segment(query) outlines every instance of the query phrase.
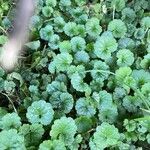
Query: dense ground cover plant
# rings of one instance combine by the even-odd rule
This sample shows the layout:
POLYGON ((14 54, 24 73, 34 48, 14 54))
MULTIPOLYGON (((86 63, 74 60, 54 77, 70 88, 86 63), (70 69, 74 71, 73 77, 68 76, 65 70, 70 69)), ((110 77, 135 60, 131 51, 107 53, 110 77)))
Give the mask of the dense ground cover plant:
MULTIPOLYGON (((25 44, 26 51, 25 58, 22 58, 15 70, 11 73, 7 73, 0 67, 0 150, 25 150, 79 150, 101 150, 105 149, 116 150, 144 150, 149 149, 150 145, 150 1, 146 0, 54 0, 36 0, 37 8, 29 26, 31 35, 31 42, 25 44)), ((7 41, 9 31, 13 28, 12 23, 13 14, 16 1, 2 0, 0 3, 0 47, 7 41)))

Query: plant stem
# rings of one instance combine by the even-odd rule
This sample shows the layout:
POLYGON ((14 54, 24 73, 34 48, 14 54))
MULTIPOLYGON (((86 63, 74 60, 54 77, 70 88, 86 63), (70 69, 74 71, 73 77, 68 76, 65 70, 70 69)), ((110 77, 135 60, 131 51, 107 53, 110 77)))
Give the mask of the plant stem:
POLYGON ((14 111, 18 114, 18 113, 12 101, 8 95, 6 94, 1 92, 2 95, 6 96, 9 101, 13 107, 14 111))
POLYGON ((86 73, 91 72, 95 72, 93 71, 97 72, 106 73, 113 75, 117 75, 115 73, 105 70, 89 70, 85 71, 86 73))
POLYGON ((115 4, 113 7, 113 21, 115 17, 115 4))
POLYGON ((4 34, 8 35, 6 30, 1 26, 0 25, 0 29, 4 34))

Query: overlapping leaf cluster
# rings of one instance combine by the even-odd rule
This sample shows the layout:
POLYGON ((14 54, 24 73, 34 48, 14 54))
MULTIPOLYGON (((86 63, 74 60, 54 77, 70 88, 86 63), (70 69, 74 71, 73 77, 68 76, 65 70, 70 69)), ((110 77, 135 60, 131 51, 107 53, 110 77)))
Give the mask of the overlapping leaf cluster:
MULTIPOLYGON (((27 51, 25 55, 26 58, 21 60, 13 73, 7 73, 0 67, 0 140, 0 149, 23 150, 23 149, 44 150, 73 150, 84 149, 97 150, 110 149, 125 150, 148 149, 150 144, 150 60, 150 1, 144 0, 92 0, 36 0, 36 10, 34 16, 32 16, 30 24, 31 42, 25 44, 27 51)), ((7 32, 13 27, 11 23, 12 17, 9 12, 11 10, 9 6, 13 6, 11 2, 7 0, 6 2, 2 1, 0 8, 0 42, 1 46, 8 40, 7 32)))

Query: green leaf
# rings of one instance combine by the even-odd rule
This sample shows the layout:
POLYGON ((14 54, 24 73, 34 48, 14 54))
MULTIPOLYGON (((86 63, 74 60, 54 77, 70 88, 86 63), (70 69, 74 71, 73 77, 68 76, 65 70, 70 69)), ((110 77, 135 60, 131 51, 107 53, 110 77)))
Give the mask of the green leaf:
POLYGON ((21 75, 19 73, 15 72, 12 73, 7 76, 8 81, 9 80, 11 80, 15 79, 19 81, 20 83, 20 88, 22 86, 24 82, 21 75))
POLYGON ((40 41, 38 39, 37 41, 33 41, 25 44, 27 47, 33 50, 37 50, 40 46, 40 41))
POLYGON ((0 38, 0 45, 1 45, 5 44, 8 40, 8 37, 3 35, 1 35, 0 38))

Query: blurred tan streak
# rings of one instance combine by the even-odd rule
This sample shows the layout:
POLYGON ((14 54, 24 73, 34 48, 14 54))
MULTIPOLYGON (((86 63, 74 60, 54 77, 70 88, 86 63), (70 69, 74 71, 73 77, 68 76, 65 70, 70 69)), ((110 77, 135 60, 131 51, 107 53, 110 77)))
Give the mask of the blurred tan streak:
POLYGON ((18 4, 16 16, 16 18, 14 18, 14 29, 12 33, 9 38, 8 42, 3 46, 2 51, 0 55, 0 63, 1 67, 5 69, 7 71, 11 71, 16 65, 18 61, 18 58, 21 53, 22 47, 27 40, 28 38, 28 26, 30 19, 30 18, 33 14, 34 10, 35 3, 34 5, 34 0, 20 0, 18 4))

